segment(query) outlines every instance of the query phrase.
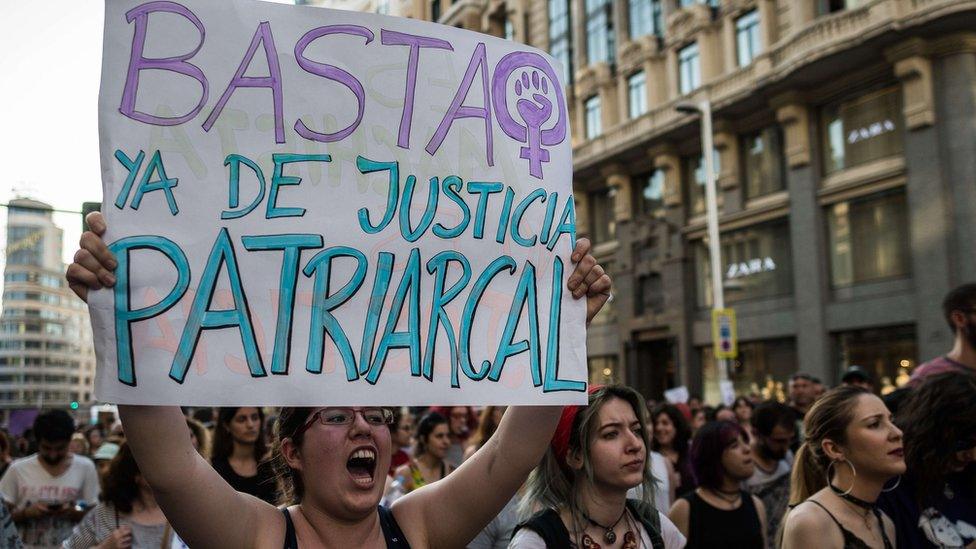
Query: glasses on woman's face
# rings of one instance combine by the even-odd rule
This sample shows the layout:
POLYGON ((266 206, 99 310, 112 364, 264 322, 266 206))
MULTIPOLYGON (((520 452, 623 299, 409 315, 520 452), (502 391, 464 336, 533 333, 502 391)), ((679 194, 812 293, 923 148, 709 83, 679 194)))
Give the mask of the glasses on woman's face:
POLYGON ((394 420, 393 411, 387 408, 375 407, 369 407, 360 409, 341 407, 337 408, 327 408, 318 410, 312 413, 304 425, 294 434, 296 438, 309 429, 316 420, 324 426, 343 426, 352 424, 355 420, 357 413, 362 415, 365 421, 371 426, 384 426, 392 424, 394 420))

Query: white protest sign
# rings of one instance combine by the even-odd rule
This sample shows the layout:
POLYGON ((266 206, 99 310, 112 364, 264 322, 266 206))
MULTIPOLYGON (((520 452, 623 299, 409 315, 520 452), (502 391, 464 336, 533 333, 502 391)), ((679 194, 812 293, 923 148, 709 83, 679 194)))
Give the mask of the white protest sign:
POLYGON ((689 392, 686 386, 683 385, 670 389, 664 391, 664 396, 667 402, 672 404, 685 403, 689 400, 689 392))
POLYGON ((585 403, 585 306, 565 289, 575 235, 568 114, 555 60, 535 49, 489 36, 435 24, 376 15, 251 1, 107 1, 99 110, 106 241, 119 261, 115 290, 96 292, 89 298, 98 359, 97 399, 117 403, 208 405, 497 404, 585 403))

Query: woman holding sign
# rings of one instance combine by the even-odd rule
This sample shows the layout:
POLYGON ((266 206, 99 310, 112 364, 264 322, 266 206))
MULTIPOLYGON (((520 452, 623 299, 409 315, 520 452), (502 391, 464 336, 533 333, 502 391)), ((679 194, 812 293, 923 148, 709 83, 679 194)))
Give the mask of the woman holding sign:
MULTIPOLYGON (((292 504, 283 510, 232 489, 192 447, 183 415, 177 406, 119 406, 130 445, 165 514, 190 547, 461 547, 468 543, 502 509, 542 457, 562 412, 562 407, 510 407, 490 442, 447 478, 397 500, 390 509, 379 506, 391 454, 391 438, 388 425, 394 418, 389 408, 284 408, 279 416, 274 456, 287 470, 292 504), (478 494, 478 505, 471 505, 471 494, 478 494)), ((117 264, 100 236, 106 228, 102 215, 93 212, 87 219, 92 231, 84 233, 81 247, 67 271, 68 284, 84 300, 89 290, 114 285, 112 270, 117 264)), ((589 253, 589 242, 581 238, 571 256, 577 267, 566 284, 576 298, 586 297, 587 320, 592 319, 609 297, 610 279, 589 253)))

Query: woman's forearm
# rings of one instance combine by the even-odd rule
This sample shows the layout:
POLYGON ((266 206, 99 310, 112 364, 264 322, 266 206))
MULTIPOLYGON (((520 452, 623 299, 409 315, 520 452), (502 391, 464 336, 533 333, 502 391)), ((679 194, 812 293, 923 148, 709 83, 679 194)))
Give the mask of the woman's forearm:
POLYGON ((492 448, 502 448, 504 454, 501 459, 528 472, 538 464, 544 455, 559 421, 563 406, 514 406, 508 408, 494 437, 495 441, 492 448))

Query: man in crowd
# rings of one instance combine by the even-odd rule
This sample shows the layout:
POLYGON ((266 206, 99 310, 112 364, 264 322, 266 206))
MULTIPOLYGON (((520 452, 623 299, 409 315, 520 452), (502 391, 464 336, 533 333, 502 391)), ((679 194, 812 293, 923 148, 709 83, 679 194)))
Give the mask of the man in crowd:
POLYGON ((790 447, 793 452, 797 451, 800 445, 804 441, 805 437, 803 422, 807 412, 816 399, 816 389, 815 378, 809 374, 802 372, 797 372, 790 378, 789 387, 789 406, 795 414, 795 436, 790 447))
POLYGON ((951 290, 946 296, 943 302, 943 313, 949 328, 954 333, 954 344, 951 350, 945 355, 933 359, 917 367, 912 374, 911 379, 912 384, 916 384, 926 377, 936 374, 956 370, 976 370, 976 283, 968 283, 951 290))
POLYGON ((859 386, 869 391, 874 392, 874 388, 872 380, 868 372, 859 366, 853 365, 846 370, 841 379, 843 385, 859 386))
POLYGON ((0 495, 10 509, 25 547, 29 549, 59 548, 63 540, 70 536, 73 526, 84 516, 84 510, 98 503, 99 481, 94 464, 90 459, 69 452, 68 447, 74 428, 74 422, 69 413, 60 410, 42 412, 35 420, 33 427, 38 443, 38 453, 14 462, 0 480, 0 495))
POLYGON ((814 402, 820 398, 826 392, 827 388, 819 377, 812 377, 812 382, 813 386, 812 390, 813 396, 812 402, 814 402))
POLYGON ((797 372, 790 378, 789 387, 789 405, 795 412, 798 420, 802 421, 815 400, 816 392, 816 387, 814 378, 809 374, 802 372, 797 372))
POLYGON ((753 412, 752 421, 755 435, 751 443, 755 467, 754 473, 745 483, 748 490, 762 501, 766 512, 767 546, 771 548, 775 546, 776 533, 789 501, 790 479, 793 457, 790 447, 795 435, 795 414, 790 407, 775 401, 768 401, 758 405, 753 412))

